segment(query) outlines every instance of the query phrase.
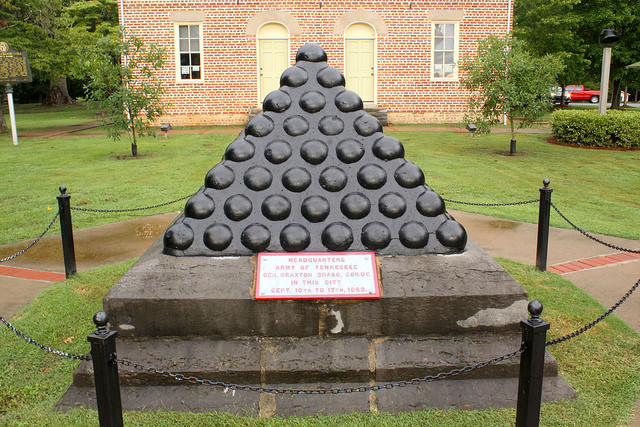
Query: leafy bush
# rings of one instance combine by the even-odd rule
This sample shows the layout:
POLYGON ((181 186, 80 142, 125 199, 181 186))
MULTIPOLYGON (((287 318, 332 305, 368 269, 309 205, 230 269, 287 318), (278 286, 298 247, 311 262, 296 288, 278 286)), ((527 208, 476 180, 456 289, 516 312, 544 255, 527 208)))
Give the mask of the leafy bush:
POLYGON ((581 111, 561 110, 553 113, 550 122, 553 135, 560 142, 576 144, 584 146, 628 148, 640 148, 640 112, 611 110, 604 115, 600 115, 595 111, 581 111))

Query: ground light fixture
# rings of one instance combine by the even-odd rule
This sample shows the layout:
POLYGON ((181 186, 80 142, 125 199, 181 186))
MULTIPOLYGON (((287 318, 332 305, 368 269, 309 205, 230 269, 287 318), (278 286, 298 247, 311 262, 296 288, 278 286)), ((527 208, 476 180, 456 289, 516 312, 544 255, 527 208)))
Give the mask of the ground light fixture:
POLYGON ((608 91, 610 68, 612 48, 618 42, 619 38, 618 33, 611 29, 603 29, 600 34, 599 39, 600 45, 603 46, 603 57, 601 73, 600 96, 598 113, 602 115, 606 113, 606 108, 608 95, 608 91))

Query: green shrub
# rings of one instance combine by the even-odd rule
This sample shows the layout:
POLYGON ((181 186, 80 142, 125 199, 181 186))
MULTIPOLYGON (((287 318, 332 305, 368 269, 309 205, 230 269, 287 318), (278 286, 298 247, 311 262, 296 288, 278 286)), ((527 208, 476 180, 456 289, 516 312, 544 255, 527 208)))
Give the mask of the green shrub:
POLYGON ((560 142, 576 144, 584 146, 628 148, 640 148, 640 112, 611 110, 604 115, 600 115, 595 111, 583 111, 561 110, 553 113, 550 120, 553 136, 560 142))

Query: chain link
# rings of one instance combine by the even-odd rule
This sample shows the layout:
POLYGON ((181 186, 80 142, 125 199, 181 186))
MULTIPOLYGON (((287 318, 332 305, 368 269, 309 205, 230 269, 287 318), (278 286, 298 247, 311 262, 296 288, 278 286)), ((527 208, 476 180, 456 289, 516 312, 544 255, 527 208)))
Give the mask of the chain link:
POLYGON ((117 213, 137 211, 147 210, 156 208, 172 204, 189 198, 193 196, 198 193, 194 193, 187 196, 167 202, 155 205, 137 208, 125 209, 96 209, 75 207, 71 207, 72 210, 83 211, 87 212, 108 213, 117 213))
POLYGON ((90 356, 83 356, 77 355, 54 349, 54 348, 44 345, 34 340, 23 333, 17 329, 9 322, 0 316, 0 321, 4 324, 12 331, 18 336, 26 341, 31 344, 47 352, 61 356, 65 358, 86 361, 92 360, 90 356))
POLYGON ((583 234, 585 236, 603 245, 616 250, 621 251, 632 253, 640 253, 640 250, 634 250, 628 249, 614 245, 610 244, 599 239, 585 231, 580 228, 572 222, 557 208, 553 202, 551 202, 551 205, 558 214, 568 223, 576 230, 583 234))
POLYGON ((568 334, 562 337, 546 342, 546 346, 558 344, 576 337, 590 329, 606 318, 608 316, 622 304, 640 285, 640 278, 625 295, 605 313, 595 320, 587 325, 568 334))
POLYGON ((479 206, 503 206, 522 205, 526 204, 535 203, 540 200, 535 199, 531 200, 515 202, 501 203, 477 203, 461 201, 452 200, 444 198, 442 199, 447 202, 461 204, 479 206))
POLYGON ((385 389, 390 389, 423 383, 427 383, 466 373, 477 369, 519 356, 524 351, 524 347, 513 352, 473 365, 466 366, 449 371, 423 377, 389 383, 365 386, 341 388, 315 389, 299 389, 273 388, 258 386, 236 384, 210 380, 168 371, 143 365, 126 359, 115 359, 116 363, 154 374, 170 378, 179 381, 185 381, 195 384, 211 386, 231 390, 269 393, 273 394, 304 395, 339 394, 359 392, 377 391, 385 389))
POLYGON ((14 259, 23 254, 40 241, 44 235, 48 232, 58 217, 60 212, 58 211, 54 217, 44 231, 31 243, 27 247, 16 253, 8 257, 1 259, 0 262, 1 263, 14 259))

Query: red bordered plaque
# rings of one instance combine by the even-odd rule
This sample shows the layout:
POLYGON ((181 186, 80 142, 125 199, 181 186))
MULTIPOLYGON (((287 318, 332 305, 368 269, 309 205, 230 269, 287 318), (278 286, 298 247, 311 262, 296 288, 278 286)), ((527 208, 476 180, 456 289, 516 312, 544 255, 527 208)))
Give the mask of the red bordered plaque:
POLYGON ((375 252, 333 252, 329 253, 258 253, 256 276, 255 298, 263 300, 280 299, 373 299, 380 298, 379 280, 375 252))

